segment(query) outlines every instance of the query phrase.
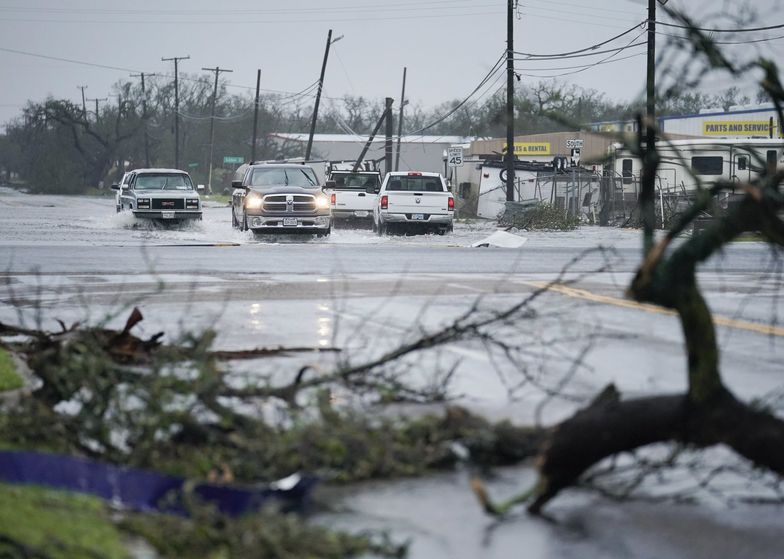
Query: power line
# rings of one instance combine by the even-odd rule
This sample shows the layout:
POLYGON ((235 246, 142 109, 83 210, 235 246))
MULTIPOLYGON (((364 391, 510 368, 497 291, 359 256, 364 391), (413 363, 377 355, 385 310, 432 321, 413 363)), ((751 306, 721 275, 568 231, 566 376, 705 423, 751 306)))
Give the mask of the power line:
POLYGON ((547 57, 549 56, 540 56, 536 58, 529 58, 526 53, 519 53, 515 52, 515 54, 520 54, 526 56, 526 58, 520 58, 515 60, 528 61, 537 61, 560 60, 574 58, 579 58, 593 56, 601 54, 606 54, 612 52, 621 52, 630 48, 642 45, 647 45, 646 41, 640 41, 640 42, 629 44, 625 46, 611 49, 607 49, 588 53, 568 55, 547 57))
MULTIPOLYGON (((753 40, 733 41, 713 41, 714 44, 719 45, 736 45, 751 44, 775 41, 776 40, 784 39, 784 35, 753 40)), ((690 40, 687 36, 671 34, 672 33, 657 32, 656 34, 686 41, 690 40)))
POLYGON ((535 58, 565 57, 571 55, 577 54, 597 49, 598 48, 616 40, 638 29, 645 22, 644 20, 639 23, 631 27, 625 31, 601 42, 581 49, 561 53, 543 54, 525 53, 516 50, 514 54, 535 58))
MULTIPOLYGON (((591 68, 605 64, 617 62, 641 56, 647 53, 644 52, 640 52, 619 58, 614 58, 610 60, 598 61, 593 63, 581 65, 568 66, 541 68, 521 68, 515 67, 515 71, 545 71, 566 70, 586 68, 591 68)), ((530 60, 526 60, 524 61, 530 62, 530 60)), ((514 60, 520 60, 519 58, 514 60)))
MULTIPOLYGON (((646 55, 645 51, 631 55, 615 59, 595 62, 595 63, 582 66, 575 66, 571 68, 580 68, 579 70, 549 75, 535 74, 523 73, 521 69, 515 68, 517 70, 521 70, 521 76, 546 79, 561 77, 576 74, 601 65, 617 62, 646 55)), ((565 67, 561 69, 566 69, 570 67, 565 67)))
POLYGON ((498 72, 502 69, 503 64, 506 60, 506 50, 499 58, 490 70, 471 93, 448 112, 420 129, 413 132, 410 132, 406 135, 418 135, 444 121, 456 112, 463 106, 498 72))
POLYGON ((657 21, 656 24, 664 26, 708 33, 739 33, 752 32, 765 31, 784 28, 784 23, 770 26, 751 28, 717 29, 703 28, 680 24, 657 21))
MULTIPOLYGON (((343 17, 335 18, 315 17, 308 19, 299 18, 295 19, 276 19, 252 20, 248 19, 228 20, 211 19, 207 20, 185 20, 181 19, 164 20, 158 19, 130 20, 124 19, 118 20, 52 19, 8 18, 0 18, 1 22, 24 23, 90 24, 103 25, 109 24, 152 25, 156 24, 167 25, 233 25, 248 24, 252 25, 267 24, 290 24, 321 23, 328 21, 334 23, 345 23, 369 21, 394 21, 426 19, 437 19, 494 15, 503 13, 499 10, 486 10, 480 11, 461 13, 450 12, 434 14, 423 14, 403 16, 374 16, 347 18, 343 17)), ((319 16, 319 14, 309 14, 313 16, 319 16)))
POLYGON ((180 10, 122 9, 87 8, 40 8, 25 6, 14 6, 0 7, 0 12, 24 12, 39 13, 70 14, 121 15, 138 15, 169 16, 180 18, 194 16, 249 15, 287 15, 287 14, 348 12, 407 11, 418 9, 443 9, 443 5, 448 5, 450 9, 467 9, 478 6, 487 7, 497 5, 492 3, 477 4, 472 0, 425 0, 421 1, 398 2, 393 6, 370 6, 366 4, 335 6, 315 8, 267 9, 234 9, 194 10, 190 9, 180 10))

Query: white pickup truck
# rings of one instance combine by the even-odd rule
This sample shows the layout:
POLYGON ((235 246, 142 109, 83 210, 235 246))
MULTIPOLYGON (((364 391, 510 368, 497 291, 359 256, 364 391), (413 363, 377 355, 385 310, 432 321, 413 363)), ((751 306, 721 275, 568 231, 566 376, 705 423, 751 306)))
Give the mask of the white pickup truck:
POLYGON ((329 174, 325 189, 330 198, 333 220, 354 220, 370 222, 373 215, 373 209, 377 202, 378 193, 381 185, 380 172, 374 171, 332 170, 329 174))
POLYGON ((448 190, 444 179, 439 173, 421 172, 391 172, 386 175, 378 195, 378 202, 373 211, 373 229, 380 235, 384 235, 393 227, 434 231, 441 235, 453 229, 454 199, 448 190))

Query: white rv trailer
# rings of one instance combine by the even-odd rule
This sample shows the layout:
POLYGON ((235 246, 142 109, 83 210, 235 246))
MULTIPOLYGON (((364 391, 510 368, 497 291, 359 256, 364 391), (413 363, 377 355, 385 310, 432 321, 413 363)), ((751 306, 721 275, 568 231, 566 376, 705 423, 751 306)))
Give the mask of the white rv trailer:
MULTIPOLYGON (((758 177, 767 166, 784 167, 784 139, 719 139, 702 138, 656 142, 661 161, 657 174, 657 195, 692 195, 700 186, 708 187, 718 181, 747 182, 758 177)), ((611 149, 611 161, 609 166, 617 183, 621 183, 624 194, 639 194, 642 171, 642 161, 616 143, 611 149)))

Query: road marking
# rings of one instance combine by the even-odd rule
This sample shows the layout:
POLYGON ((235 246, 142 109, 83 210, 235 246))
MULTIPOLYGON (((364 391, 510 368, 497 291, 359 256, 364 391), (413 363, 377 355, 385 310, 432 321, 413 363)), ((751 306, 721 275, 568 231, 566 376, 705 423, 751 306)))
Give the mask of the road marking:
POLYGON ((447 282, 446 287, 452 287, 454 288, 467 290, 473 292, 479 293, 483 293, 486 291, 485 290, 466 285, 457 283, 448 283, 447 282))
MULTIPOLYGON (((558 284, 550 284, 546 282, 532 281, 519 282, 540 289, 544 288, 567 296, 615 306, 671 316, 677 316, 677 312, 650 304, 640 303, 630 300, 593 293, 587 290, 558 284)), ((735 319, 713 314, 713 321, 717 325, 769 335, 784 337, 784 327, 759 323, 741 319, 735 319)))

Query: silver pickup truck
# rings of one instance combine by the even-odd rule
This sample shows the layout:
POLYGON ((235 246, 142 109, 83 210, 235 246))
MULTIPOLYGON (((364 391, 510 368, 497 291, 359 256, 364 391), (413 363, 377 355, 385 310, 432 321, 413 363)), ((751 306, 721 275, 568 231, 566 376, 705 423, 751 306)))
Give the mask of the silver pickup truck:
POLYGON ((454 199, 449 191, 443 178, 439 173, 419 172, 391 172, 386 175, 378 195, 378 201, 373 212, 373 229, 380 235, 384 235, 392 228, 403 228, 410 230, 433 231, 442 235, 453 230, 454 206, 454 199))
POLYGON ((183 220, 202 219, 202 210, 200 197, 198 191, 194 186, 189 175, 184 171, 173 169, 139 169, 125 173, 120 183, 111 185, 116 192, 116 212, 131 211, 135 217, 175 222, 183 220))

